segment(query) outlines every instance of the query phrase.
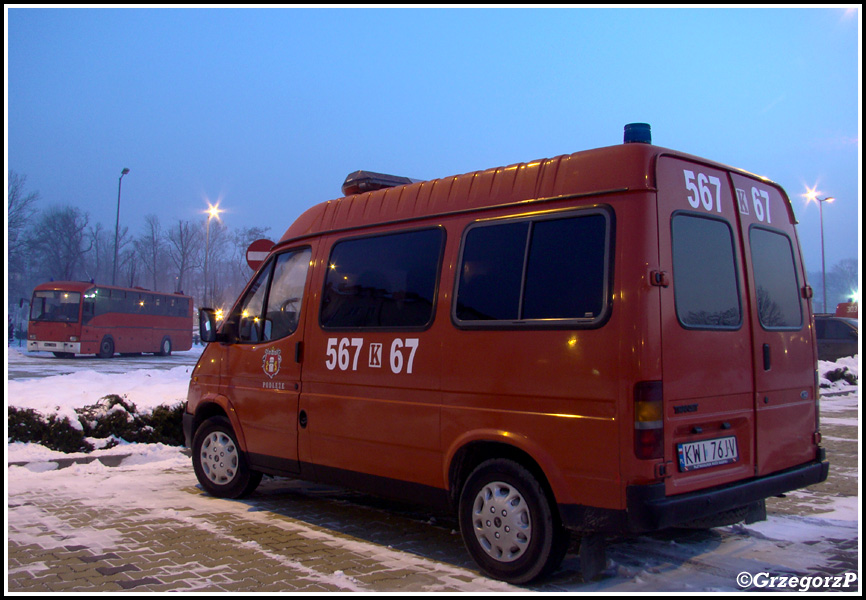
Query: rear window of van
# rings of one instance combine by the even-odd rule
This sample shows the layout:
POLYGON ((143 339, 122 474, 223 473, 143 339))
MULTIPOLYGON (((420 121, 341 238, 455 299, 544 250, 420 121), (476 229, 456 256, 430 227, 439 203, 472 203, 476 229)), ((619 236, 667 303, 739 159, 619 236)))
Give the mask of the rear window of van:
POLYGON ((672 217, 673 281, 677 316, 683 327, 698 329, 738 329, 742 322, 742 316, 736 258, 731 227, 725 220, 679 212, 672 217))

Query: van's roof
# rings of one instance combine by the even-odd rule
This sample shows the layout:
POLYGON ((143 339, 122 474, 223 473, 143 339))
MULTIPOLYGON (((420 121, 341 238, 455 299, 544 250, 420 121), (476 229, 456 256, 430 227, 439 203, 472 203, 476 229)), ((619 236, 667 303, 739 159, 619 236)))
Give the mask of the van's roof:
POLYGON ((277 246, 313 235, 388 223, 399 223, 436 215, 444 215, 490 207, 617 192, 655 189, 655 161, 661 155, 672 155, 755 177, 744 171, 650 144, 628 143, 495 168, 352 195, 320 203, 301 214, 280 239, 277 246))

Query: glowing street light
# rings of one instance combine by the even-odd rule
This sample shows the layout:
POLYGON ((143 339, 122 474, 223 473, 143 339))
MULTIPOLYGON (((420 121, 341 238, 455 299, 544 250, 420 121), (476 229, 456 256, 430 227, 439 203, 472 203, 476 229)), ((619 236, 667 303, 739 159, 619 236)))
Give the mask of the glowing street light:
POLYGON ((825 264, 824 241, 823 210, 823 204, 826 202, 832 202, 836 199, 833 197, 819 197, 820 192, 813 188, 807 188, 807 193, 802 195, 809 201, 814 201, 818 203, 819 207, 819 212, 821 235, 821 249, 822 271, 822 284, 823 306, 823 312, 827 313, 826 292, 826 269, 825 264))
POLYGON ((119 220, 119 216, 121 193, 121 185, 123 176, 131 171, 127 168, 123 168, 119 179, 118 188, 117 213, 116 222, 113 269, 112 276, 112 285, 115 285, 116 279, 116 269, 118 249, 119 220))
POLYGON ((208 210, 204 212, 208 215, 206 230, 206 246, 204 272, 205 285, 204 294, 204 304, 207 308, 210 306, 208 302, 208 269, 209 247, 209 231, 211 219, 215 218, 219 221, 219 214, 225 210, 219 210, 219 200, 216 205, 212 205, 208 201, 208 210))

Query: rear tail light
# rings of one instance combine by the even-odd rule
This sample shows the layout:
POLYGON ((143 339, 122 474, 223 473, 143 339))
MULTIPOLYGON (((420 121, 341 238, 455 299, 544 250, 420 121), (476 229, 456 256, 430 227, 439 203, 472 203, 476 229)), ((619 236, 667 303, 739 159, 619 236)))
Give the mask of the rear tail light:
POLYGON ((640 459, 662 459, 664 455, 664 419, 662 381, 643 381, 636 384, 634 393, 635 409, 635 425, 634 448, 635 456, 640 459))

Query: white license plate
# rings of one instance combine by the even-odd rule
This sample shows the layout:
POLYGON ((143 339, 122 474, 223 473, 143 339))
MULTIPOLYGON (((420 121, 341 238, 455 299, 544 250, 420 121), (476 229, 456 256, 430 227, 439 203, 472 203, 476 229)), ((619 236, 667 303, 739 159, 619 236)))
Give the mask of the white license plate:
POLYGON ((729 436, 720 438, 677 444, 680 471, 688 471, 738 462, 738 452, 736 436, 729 436))

